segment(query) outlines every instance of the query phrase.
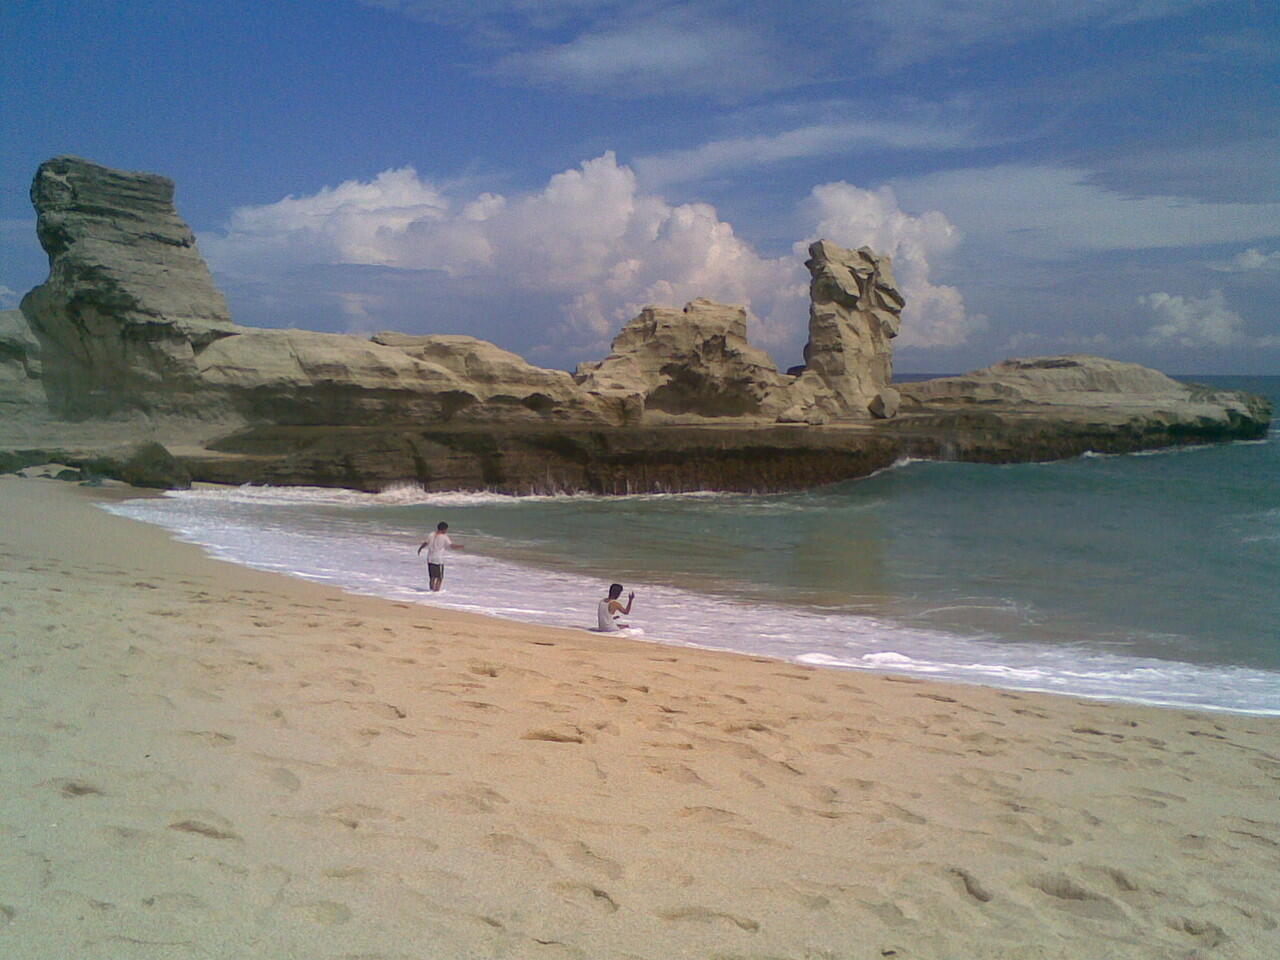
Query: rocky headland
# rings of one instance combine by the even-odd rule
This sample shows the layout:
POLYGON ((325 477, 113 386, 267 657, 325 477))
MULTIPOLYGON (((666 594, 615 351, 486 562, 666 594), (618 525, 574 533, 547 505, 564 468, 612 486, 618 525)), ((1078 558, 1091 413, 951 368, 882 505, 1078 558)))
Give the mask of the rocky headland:
POLYGON ((42 163, 31 187, 38 237, 50 260, 50 278, 24 296, 19 310, 0 312, 0 472, 51 461, 151 485, 180 485, 194 480, 382 488, 396 482, 418 482, 428 489, 619 492, 699 489, 776 490, 863 476, 904 456, 1006 462, 1264 436, 1271 406, 1259 397, 1184 384, 1144 367, 1086 355, 1012 360, 964 376, 894 385, 891 353, 904 305, 887 258, 820 240, 810 247, 811 305, 804 365, 784 372, 748 341, 745 309, 698 298, 680 309, 647 306, 617 334, 608 356, 570 372, 538 368, 490 343, 464 336, 381 333, 368 337, 236 325, 173 201, 174 183, 160 176, 114 170, 68 156, 42 163))

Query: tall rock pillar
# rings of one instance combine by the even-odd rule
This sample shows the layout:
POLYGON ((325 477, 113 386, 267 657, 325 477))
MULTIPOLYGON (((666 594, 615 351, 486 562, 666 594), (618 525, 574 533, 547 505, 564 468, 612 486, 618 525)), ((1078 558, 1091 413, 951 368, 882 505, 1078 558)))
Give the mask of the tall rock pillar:
POLYGON ((197 249, 194 235, 173 207, 174 182, 157 175, 114 170, 66 155, 42 163, 30 188, 39 239, 49 258, 50 278, 23 297, 21 310, 42 347, 44 386, 54 415, 68 420, 150 412, 157 406, 202 412, 194 356, 211 342, 234 332, 226 305, 197 249))
POLYGON ((805 263, 811 274, 809 340, 804 353, 807 374, 815 374, 834 396, 843 417, 893 417, 898 410, 899 395, 890 385, 892 377, 892 350, 890 341, 897 335, 904 300, 895 285, 888 256, 878 256, 866 247, 849 250, 822 239, 809 246, 810 259, 805 263))

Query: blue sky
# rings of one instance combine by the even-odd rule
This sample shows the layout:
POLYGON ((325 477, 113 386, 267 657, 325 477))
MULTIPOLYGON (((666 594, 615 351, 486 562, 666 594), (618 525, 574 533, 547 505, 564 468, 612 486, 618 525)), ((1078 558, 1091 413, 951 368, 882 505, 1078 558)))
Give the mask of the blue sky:
POLYGON ((40 161, 67 152, 114 167, 159 172, 177 181, 177 200, 240 323, 357 332, 385 329, 475 334, 551 367, 599 357, 617 328, 647 302, 679 305, 697 295, 750 304, 753 336, 783 367, 798 362, 808 319, 803 247, 818 236, 888 252, 909 302, 895 356, 899 371, 959 372, 1007 357, 1090 351, 1182 373, 1280 373, 1280 14, 1262 0, 844 0, 627 3, 608 0, 276 0, 8 1, 0 10, 0 307, 9 307, 47 273, 26 191, 40 161))

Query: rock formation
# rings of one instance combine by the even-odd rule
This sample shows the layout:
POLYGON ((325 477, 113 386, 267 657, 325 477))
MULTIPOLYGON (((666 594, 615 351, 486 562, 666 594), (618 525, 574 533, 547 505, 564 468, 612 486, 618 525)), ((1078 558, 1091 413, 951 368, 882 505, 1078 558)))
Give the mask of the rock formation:
POLYGON ((696 299, 681 311, 648 306, 618 334, 609 357, 580 367, 577 375, 537 368, 489 343, 467 337, 380 334, 370 339, 305 331, 245 328, 234 324, 187 227, 173 207, 173 183, 163 177, 112 170, 70 156, 42 163, 31 188, 40 239, 50 258, 50 278, 23 299, 22 311, 0 323, 0 403, 30 404, 63 421, 143 419, 156 430, 183 426, 197 440, 253 424, 363 425, 371 422, 500 423, 559 422, 634 424, 648 419, 745 417, 808 424, 895 414, 897 396, 888 385, 891 368, 888 344, 901 306, 886 260, 821 241, 811 248, 814 297, 807 368, 798 375, 780 374, 767 354, 747 342, 745 309, 696 299))
POLYGON ((1098 421, 1118 411, 1151 431, 1162 425, 1175 436, 1180 428, 1196 431, 1205 437, 1224 438, 1241 429, 1259 429, 1260 436, 1271 416, 1270 404, 1260 397, 1183 383, 1142 365, 1087 355, 1068 355, 1028 359, 1011 359, 965 375, 904 384, 900 387, 906 409, 923 410, 965 407, 1012 408, 1042 416, 1053 415, 1098 421))
POLYGON ((811 275, 811 300, 808 343, 804 351, 805 368, 800 374, 801 382, 815 379, 835 396, 840 414, 857 418, 872 416, 891 419, 898 410, 899 395, 890 385, 892 377, 892 339, 897 336, 904 299, 896 288, 888 257, 879 257, 866 247, 851 251, 821 239, 809 246, 810 259, 806 263, 811 275))
POLYGON ((39 166, 30 193, 37 212, 37 233, 50 261, 50 277, 24 297, 20 307, 42 345, 44 390, 54 415, 68 419, 111 416, 127 410, 146 410, 156 386, 164 380, 165 403, 189 408, 200 403, 192 361, 197 353, 232 330, 227 307, 195 245, 194 235, 173 209, 173 182, 160 176, 117 171, 69 157, 58 157, 39 166))
POLYGON ((1157 371, 1132 363, 1085 355, 1069 355, 1028 359, 1010 359, 987 368, 962 375, 904 384, 900 388, 906 402, 998 403, 1002 402, 1098 405, 1136 397, 1186 399, 1192 391, 1187 386, 1157 371))
POLYGON ((189 230, 173 206, 173 183, 161 176, 112 170, 68 156, 42 163, 32 187, 38 235, 50 259, 50 278, 23 298, 20 317, 6 318, 0 333, 0 403, 41 401, 57 420, 142 419, 153 428, 182 428, 197 439, 260 423, 358 425, 379 421, 548 421, 608 422, 618 417, 608 404, 577 391, 568 372, 541 370, 492 345, 469 337, 404 337, 388 333, 372 339, 307 331, 247 328, 233 324, 189 230), (39 389, 33 388, 32 362, 43 361, 39 389))
POLYGON ((457 335, 415 336, 391 332, 373 335, 372 342, 397 349, 416 360, 443 369, 457 379, 458 391, 448 397, 448 405, 462 420, 473 406, 477 408, 481 419, 489 419, 499 413, 502 420, 541 419, 583 422, 621 422, 623 414, 616 404, 584 394, 568 372, 535 367, 515 354, 473 337, 457 335))
POLYGON ((42 381, 42 365, 40 355, 40 345, 24 315, 18 310, 0 311, 0 420, 33 415, 40 419, 47 419, 47 409, 42 381))
POLYGON ((691 414, 706 417, 774 417, 792 378, 779 373, 769 354, 747 343, 747 314, 743 308, 697 298, 679 310, 650 306, 625 325, 612 342, 610 354, 599 362, 579 364, 574 380, 585 392, 618 402, 628 422, 639 422, 646 410, 672 415, 691 414))
POLYGON ((696 299, 680 310, 648 306, 619 332, 606 359, 568 372, 540 369, 489 343, 468 337, 380 334, 370 337, 236 326, 173 202, 173 183, 161 177, 113 170, 61 156, 40 166, 32 188, 39 238, 50 258, 50 278, 23 298, 20 311, 0 311, 0 469, 52 461, 164 485, 201 480, 342 484, 366 489, 405 479, 436 489, 479 486, 509 490, 780 489, 858 476, 905 455, 999 461, 1065 456, 1091 449, 1119 452, 1181 442, 1261 436, 1271 412, 1261 399, 1188 387, 1143 367, 1095 358, 1071 357, 1010 361, 985 371, 903 387, 903 415, 892 379, 891 345, 903 305, 886 258, 819 240, 810 247, 811 309, 805 367, 780 374, 766 353, 747 343, 745 309, 696 299), (156 440, 180 454, 174 463, 156 440))

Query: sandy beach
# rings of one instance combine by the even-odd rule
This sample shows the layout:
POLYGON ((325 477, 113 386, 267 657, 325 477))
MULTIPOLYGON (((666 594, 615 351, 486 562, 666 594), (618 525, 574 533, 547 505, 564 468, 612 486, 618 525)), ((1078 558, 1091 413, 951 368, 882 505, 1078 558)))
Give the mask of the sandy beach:
POLYGON ((126 960, 150 958, 343 958, 369 960, 682 958, 828 960, 851 958, 1272 958, 1280 955, 1280 718, 1213 714, 938 684, 548 629, 352 595, 215 561, 157 529, 105 514, 93 499, 123 494, 49 480, 0 479, 0 955, 11 960, 126 960))

